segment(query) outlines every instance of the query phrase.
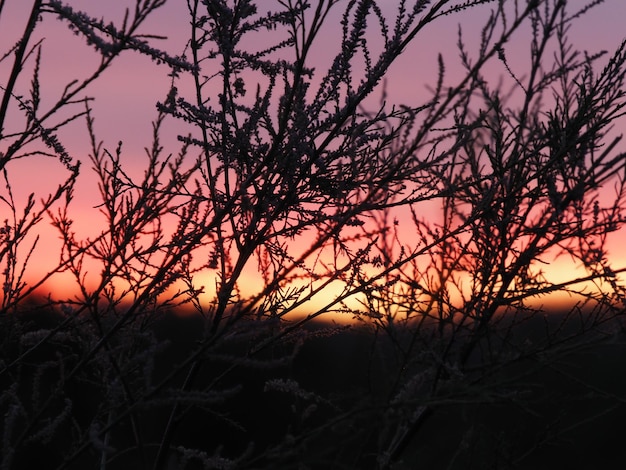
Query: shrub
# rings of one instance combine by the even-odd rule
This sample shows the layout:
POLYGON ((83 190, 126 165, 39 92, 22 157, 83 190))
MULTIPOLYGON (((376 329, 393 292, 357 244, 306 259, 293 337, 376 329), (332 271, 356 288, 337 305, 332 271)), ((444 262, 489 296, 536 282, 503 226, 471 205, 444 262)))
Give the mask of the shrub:
POLYGON ((516 468, 542 455, 543 449, 607 410, 619 410, 619 394, 570 364, 620 341, 624 288, 606 249, 609 236, 623 227, 625 160, 613 127, 623 115, 626 42, 611 54, 578 51, 568 38, 570 29, 601 1, 573 5, 563 0, 398 2, 392 6, 372 0, 255 2, 251 0, 187 0, 189 29, 185 48, 178 56, 156 46, 159 36, 141 32, 166 1, 137 0, 120 23, 108 23, 63 2, 34 0, 22 37, 0 57, 9 70, 0 105, 0 165, 5 183, 1 201, 6 220, 0 231, 0 262, 3 266, 1 395, 3 467, 109 468, 412 468, 418 461, 451 468, 516 468), (151 57, 172 83, 157 106, 143 177, 128 171, 124 144, 99 142, 93 100, 86 94, 121 55, 134 53, 151 57), (485 14, 476 46, 459 26, 457 46, 462 73, 450 74, 440 53, 429 97, 416 105, 393 103, 391 67, 432 28, 471 13, 485 14), (91 74, 67 84, 59 97, 44 95, 44 42, 37 39, 38 28, 54 17, 93 47, 100 61, 91 74), (63 145, 63 133, 84 119, 100 201, 93 215, 105 221, 95 233, 81 236, 72 217, 75 191, 85 164, 63 145), (56 160, 67 176, 50 195, 34 191, 24 201, 15 196, 13 180, 21 161, 44 156, 56 160), (328 69, 320 72, 312 66, 317 43, 330 25, 339 25, 340 42, 328 69), (585 271, 554 282, 546 264, 565 254, 585 271), (576 299, 565 313, 549 314, 536 300, 559 291, 576 299), (520 73, 507 48, 526 33, 530 34, 528 68, 520 73), (72 278, 76 291, 33 301, 34 296, 58 277, 72 278), (53 262, 39 247, 38 235, 49 237, 51 228, 62 242, 53 262), (318 322, 340 314, 355 322, 351 330, 318 322), (35 279, 30 266, 44 256, 55 265, 35 279), (170 125, 182 130, 176 144, 162 137, 170 125), (193 318, 173 320, 169 317, 184 310, 193 318), (552 401, 567 390, 572 402, 552 401), (510 419, 521 424, 510 433, 510 419), (566 379, 553 382, 555 371, 566 379))

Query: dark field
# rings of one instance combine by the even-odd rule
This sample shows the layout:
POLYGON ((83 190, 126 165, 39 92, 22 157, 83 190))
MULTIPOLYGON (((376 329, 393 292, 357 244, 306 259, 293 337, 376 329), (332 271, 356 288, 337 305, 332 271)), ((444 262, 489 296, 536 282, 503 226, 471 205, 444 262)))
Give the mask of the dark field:
MULTIPOLYGON (((290 362, 280 359, 291 354, 296 339, 259 352, 256 362, 243 360, 250 343, 242 342, 207 355, 194 380, 194 390, 222 391, 212 400, 182 403, 172 436, 171 449, 181 446, 227 457, 248 456, 237 465, 222 468, 379 468, 380 450, 402 422, 399 416, 426 404, 424 414, 397 447, 394 463, 388 469, 488 469, 623 468, 626 455, 626 338, 617 322, 610 328, 616 333, 610 338, 586 336, 585 343, 551 340, 552 349, 485 367, 480 362, 468 368, 463 376, 442 381, 436 391, 422 386, 397 407, 388 395, 397 354, 393 342, 356 328, 337 330, 319 324, 308 328, 308 336, 290 362), (279 378, 288 390, 270 390, 265 384, 279 378)), ((119 402, 121 414, 128 403, 104 389, 96 367, 65 381, 62 377, 87 351, 80 337, 67 335, 38 348, 1 376, 2 391, 15 387, 22 403, 32 414, 54 393, 71 401, 71 410, 49 438, 31 442, 27 439, 15 450, 14 469, 55 468, 78 449, 77 441, 88 442, 89 449, 79 453, 67 468, 99 468, 102 443, 85 435, 101 414, 103 403, 119 402), (42 364, 56 362, 65 366, 41 368, 42 364)), ((108 461, 104 468, 151 468, 170 414, 172 391, 182 386, 188 368, 180 366, 202 338, 203 325, 199 318, 169 315, 150 325, 149 331, 163 346, 155 356, 150 382, 156 385, 169 376, 168 386, 135 407, 136 431, 132 430, 128 419, 120 419, 107 437, 108 461), (135 433, 141 434, 141 451, 137 449, 135 433)), ((19 324, 23 335, 40 327, 52 328, 61 321, 61 317, 28 314, 12 324, 19 324)), ((539 345, 546 332, 544 320, 526 324, 516 336, 539 345)), ((6 365, 23 352, 17 339, 10 337, 4 331, 1 350, 6 365)), ((220 468, 201 463, 201 456, 190 456, 184 468, 220 468)), ((64 409, 63 398, 49 402, 49 419, 64 409)), ((165 468, 180 468, 184 459, 174 452, 165 468)), ((12 424, 21 432, 29 433, 24 420, 19 419, 12 424)), ((10 405, 6 399, 2 411, 6 428, 10 405)), ((577 329, 574 325, 561 331, 564 337, 577 329)), ((551 325, 558 324, 560 316, 554 315, 551 325)))

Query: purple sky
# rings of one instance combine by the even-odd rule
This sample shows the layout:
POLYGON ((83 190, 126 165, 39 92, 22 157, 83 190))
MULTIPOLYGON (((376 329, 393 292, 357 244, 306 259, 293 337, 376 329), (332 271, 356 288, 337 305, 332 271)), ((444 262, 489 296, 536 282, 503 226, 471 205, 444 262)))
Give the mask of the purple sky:
MULTIPOLYGON (((165 97, 169 84, 166 69, 155 65, 148 58, 127 52, 86 93, 96 98, 94 105, 95 127, 106 148, 113 150, 121 139, 124 143, 124 163, 129 171, 140 171, 144 161, 143 147, 149 145, 151 134, 151 122, 155 115, 155 103, 165 97)), ((459 15, 455 15, 428 27, 393 67, 388 79, 388 99, 393 102, 419 106, 427 97, 426 86, 433 84, 436 78, 436 55, 443 52, 451 77, 458 69, 458 54, 456 46, 458 24, 461 20, 471 49, 471 38, 476 38, 486 12, 491 8, 487 5, 459 15)), ((45 96, 58 96, 67 82, 86 76, 97 64, 97 57, 84 41, 68 32, 63 24, 50 16, 44 16, 36 37, 45 37, 41 77, 45 96)), ((626 0, 609 0, 587 14, 569 33, 576 46, 593 52, 602 49, 613 51, 623 39, 623 22, 626 17, 626 0)), ((185 0, 170 0, 167 4, 144 25, 143 33, 168 36, 168 40, 157 43, 173 54, 181 54, 188 34, 187 8, 185 0)), ((12 177, 18 188, 17 192, 23 197, 33 188, 56 187, 60 164, 37 157, 12 169, 12 177)), ((3 53, 21 34, 32 2, 24 0, 7 0, 5 11, 0 19, 0 41, 3 53)), ((117 20, 122 17, 124 6, 133 2, 121 1, 74 0, 65 3, 106 20, 117 20)), ((85 164, 83 168, 83 177, 79 185, 75 207, 79 224, 89 226, 93 207, 98 201, 85 164)), ((337 51, 339 34, 338 20, 336 16, 331 18, 315 51, 315 64, 323 71, 337 51)), ((72 155, 87 163, 88 142, 82 121, 60 134, 62 141, 72 155)), ((522 77, 529 56, 528 37, 522 34, 505 48, 511 69, 522 77)), ((0 84, 6 84, 9 60, 0 64, 0 84)), ((381 5, 391 15, 397 1, 381 1, 381 5)), ((506 74, 500 62, 495 61, 491 70, 496 75, 506 74)), ((29 86, 29 76, 25 75, 18 92, 25 94, 29 86)), ((179 128, 170 124, 166 138, 174 140, 179 128)), ((626 265, 626 249, 620 255, 626 265)), ((169 151, 176 152, 178 148, 174 143, 169 151)), ((583 1, 571 1, 574 6, 583 1)))

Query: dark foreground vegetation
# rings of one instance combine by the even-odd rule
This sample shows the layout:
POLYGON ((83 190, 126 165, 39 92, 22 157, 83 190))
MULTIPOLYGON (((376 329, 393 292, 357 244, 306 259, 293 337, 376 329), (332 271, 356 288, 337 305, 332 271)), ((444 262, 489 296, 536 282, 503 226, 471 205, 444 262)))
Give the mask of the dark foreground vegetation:
POLYGON ((626 268, 615 249, 626 228, 626 155, 621 133, 626 115, 626 41, 620 36, 595 50, 587 50, 594 25, 586 19, 600 8, 609 19, 623 2, 594 0, 138 0, 87 2, 76 0, 0 1, 0 470, 41 468, 58 470, 273 469, 538 469, 623 466, 626 268), (138 99, 160 78, 163 87, 140 115, 152 121, 125 124, 138 99), (148 67, 138 93, 125 88, 131 77, 120 58, 148 67), (573 301, 561 314, 537 305, 553 293, 573 301), (341 314, 359 325, 347 330, 320 322, 341 314), (437 51, 442 30, 456 42, 437 51), (570 263, 558 278, 553 261, 570 263), (194 313, 183 320, 172 315, 181 308, 194 313), (108 99, 114 116, 101 112, 108 99), (292 321, 295 310, 311 314, 292 321))
MULTIPOLYGON (((412 399, 393 405, 388 397, 400 350, 416 339, 410 331, 398 331, 397 345, 361 326, 343 327, 313 323, 297 335, 274 344, 253 357, 250 353, 262 335, 252 334, 224 348, 218 345, 207 354, 194 384, 205 394, 182 396, 170 443, 176 451, 169 457, 166 468, 239 468, 226 460, 242 454, 241 468, 376 468, 380 463, 381 443, 399 436, 391 468, 512 469, 592 468, 620 468, 626 455, 622 440, 626 426, 626 335, 622 323, 616 320, 603 326, 604 333, 579 334, 586 317, 566 319, 563 314, 553 313, 519 328, 500 353, 509 357, 488 364, 477 361, 464 371, 444 377, 435 394, 429 388, 434 382, 427 365, 414 364, 412 373, 422 382, 411 384, 412 399), (428 407, 410 432, 403 432, 401 414, 415 412, 414 400, 428 407), (546 346, 530 356, 521 354, 531 343, 546 346)), ((13 387, 26 409, 17 414, 10 404, 3 404, 4 424, 19 433, 27 432, 23 414, 36 410, 40 403, 55 397, 47 410, 48 431, 39 428, 37 439, 27 439, 13 457, 13 469, 57 468, 78 450, 74 443, 101 413, 106 391, 98 385, 104 370, 95 364, 67 380, 64 376, 89 352, 89 332, 80 335, 81 320, 65 323, 63 315, 34 310, 3 321, 2 355, 7 364, 19 359, 2 378, 2 387, 13 387), (57 329, 56 338, 27 353, 35 341, 24 339, 57 329), (19 337, 7 337, 5 331, 19 332, 19 337)), ((132 409, 132 426, 112 409, 104 440, 92 435, 89 450, 74 458, 66 468, 102 468, 102 455, 107 455, 106 469, 141 468, 153 461, 170 417, 171 403, 166 389, 142 398, 132 409)), ((142 348, 151 353, 141 365, 141 380, 156 383, 173 374, 169 390, 183 387, 185 363, 202 337, 203 318, 169 313, 151 321, 130 350, 140 357, 142 348)), ((267 325, 248 323, 246 330, 267 329, 267 325)))

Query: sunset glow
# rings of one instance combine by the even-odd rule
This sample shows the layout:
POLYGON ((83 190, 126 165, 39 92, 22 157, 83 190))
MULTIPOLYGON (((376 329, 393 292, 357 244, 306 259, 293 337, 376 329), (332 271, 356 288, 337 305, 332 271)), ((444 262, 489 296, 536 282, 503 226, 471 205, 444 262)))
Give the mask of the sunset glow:
MULTIPOLYGON (((95 98, 92 103, 95 130, 105 149, 113 152, 119 142, 123 142, 121 160, 128 175, 140 176, 147 161, 144 148, 151 139, 151 121, 156 115, 155 104, 166 96, 170 80, 159 66, 146 57, 129 53, 122 55, 113 67, 85 91, 86 96, 95 98)), ((411 45, 386 78, 386 95, 388 102, 418 106, 428 99, 427 87, 436 81, 436 53, 444 52, 448 73, 459 73, 456 49, 458 20, 453 17, 442 21, 437 29, 427 29, 422 39, 411 45)), ((90 47, 70 33, 64 24, 49 15, 44 15, 36 31, 36 39, 44 38, 40 78, 45 100, 58 96, 69 81, 88 76, 99 64, 90 47)), ((59 132, 59 139, 74 159, 82 161, 82 169, 70 207, 77 236, 94 237, 101 228, 102 216, 98 214, 100 198, 87 156, 90 152, 84 119, 79 119, 59 132)), ((43 157, 30 157, 13 162, 7 167, 8 175, 13 184, 13 196, 18 207, 24 206, 28 195, 34 190, 37 199, 52 191, 67 172, 54 159, 43 157)), ((626 14, 626 7, 619 1, 593 9, 586 21, 570 33, 574 43, 591 52, 602 49, 614 49, 621 39, 617 33, 619 20, 626 14)), ((156 42, 174 55, 183 53, 188 29, 187 9, 183 3, 169 2, 144 25, 144 33, 167 37, 156 42)), ((34 255, 25 274, 28 282, 34 282, 57 262, 58 235, 43 219, 39 224, 40 238, 36 252, 48 255, 34 255)), ((312 57, 313 62, 322 70, 330 64, 339 34, 338 16, 327 23, 312 57)), ((21 2, 7 2, 10 21, 4 21, 1 34, 4 45, 15 41, 23 31, 28 12, 21 2)), ((506 46, 511 71, 524 70, 527 65, 528 49, 524 35, 519 35, 506 46)), ((585 275, 576 263, 561 259, 556 261, 545 260, 545 274, 559 283, 573 273, 585 275)), ((168 118, 163 129, 162 143, 168 153, 177 151, 176 136, 187 132, 180 124, 168 118)), ((476 37, 489 5, 464 15, 462 27, 467 38, 476 37)), ((68 274, 53 276, 39 292, 45 293, 47 288, 62 296, 71 296, 74 288, 68 274)), ((621 233, 613 233, 610 244, 613 264, 619 267, 626 264, 626 250, 620 242, 621 233)), ((90 5, 91 14, 108 19, 122 18, 123 10, 115 5, 90 5)), ((239 286, 251 294, 258 291, 254 270, 251 266, 239 286)), ((199 276, 199 285, 206 285, 202 299, 209 301, 215 280, 211 272, 199 276)), ((411 244, 412 230, 411 223, 400 224, 402 242, 411 244)), ((438 217, 438 204, 420 205, 420 210, 430 206, 431 214, 422 212, 423 218, 438 217)), ((490 71, 498 75, 508 74, 501 63, 493 62, 490 71)), ((5 132, 15 132, 23 125, 20 121, 9 120, 5 132)), ((5 60, 0 66, 2 82, 6 82, 10 63, 5 60)), ((289 241, 291 248, 306 249, 306 239, 289 241)), ((27 94, 28 82, 23 82, 15 93, 27 94)), ((87 270, 97 277, 97 266, 87 270)), ((394 6, 387 3, 389 15, 393 14, 394 6)), ((615 135, 624 129, 615 127, 612 131, 615 135)), ((373 110, 379 97, 370 101, 373 110)), ((377 32, 372 28, 372 41, 377 32)), ((328 291, 329 300, 335 295, 328 291)), ((468 39, 471 48, 474 43, 468 39)))

